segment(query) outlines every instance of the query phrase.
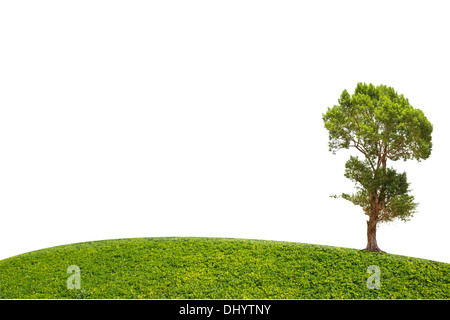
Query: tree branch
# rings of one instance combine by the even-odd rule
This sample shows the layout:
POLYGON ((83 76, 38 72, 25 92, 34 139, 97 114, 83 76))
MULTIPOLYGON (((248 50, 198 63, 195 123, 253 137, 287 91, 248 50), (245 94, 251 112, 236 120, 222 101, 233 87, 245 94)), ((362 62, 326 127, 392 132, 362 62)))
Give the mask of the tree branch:
POLYGON ((354 144, 354 145, 350 147, 354 147, 359 151, 364 154, 366 158, 371 166, 374 173, 376 171, 372 161, 370 157, 369 158, 368 153, 365 147, 360 142, 360 140, 359 139, 356 143, 355 139, 351 138, 350 139, 354 144))
POLYGON ((406 150, 404 151, 387 157, 392 160, 393 160, 393 159, 403 155, 406 154, 410 153, 410 150, 406 150))

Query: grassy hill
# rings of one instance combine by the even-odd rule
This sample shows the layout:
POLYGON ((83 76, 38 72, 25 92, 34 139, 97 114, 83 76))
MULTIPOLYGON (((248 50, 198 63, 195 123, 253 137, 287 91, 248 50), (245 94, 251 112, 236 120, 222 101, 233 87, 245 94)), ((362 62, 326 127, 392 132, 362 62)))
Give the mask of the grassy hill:
POLYGON ((212 238, 134 238, 80 243, 49 248, 23 254, 0 261, 0 298, 125 298, 170 299, 175 298, 198 299, 353 299, 450 299, 450 264, 389 254, 374 253, 345 248, 273 241, 212 238), (72 275, 66 272, 71 264, 80 267, 81 289, 67 289, 67 279, 72 275), (367 281, 372 274, 367 272, 367 268, 372 265, 379 266, 381 274, 381 289, 371 289, 367 288, 367 281))

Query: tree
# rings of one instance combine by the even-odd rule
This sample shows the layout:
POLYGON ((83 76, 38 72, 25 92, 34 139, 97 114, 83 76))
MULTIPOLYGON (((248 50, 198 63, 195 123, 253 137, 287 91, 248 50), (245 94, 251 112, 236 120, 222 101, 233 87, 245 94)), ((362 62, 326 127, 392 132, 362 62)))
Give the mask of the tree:
POLYGON ((329 150, 334 154, 341 149, 354 148, 364 156, 363 161, 352 155, 345 165, 345 176, 354 182, 358 191, 354 194, 341 193, 340 197, 362 207, 364 212, 368 216, 367 227, 367 245, 365 250, 383 252, 377 245, 376 232, 378 223, 391 221, 397 218, 407 222, 416 211, 417 205, 410 191, 406 173, 398 173, 395 169, 386 167, 388 159, 393 161, 414 159, 419 162, 429 157, 432 149, 431 134, 434 128, 422 111, 411 106, 407 98, 396 92, 393 88, 382 85, 375 86, 371 84, 358 83, 353 95, 344 90, 338 100, 339 104, 327 109, 322 118, 329 135, 329 150))

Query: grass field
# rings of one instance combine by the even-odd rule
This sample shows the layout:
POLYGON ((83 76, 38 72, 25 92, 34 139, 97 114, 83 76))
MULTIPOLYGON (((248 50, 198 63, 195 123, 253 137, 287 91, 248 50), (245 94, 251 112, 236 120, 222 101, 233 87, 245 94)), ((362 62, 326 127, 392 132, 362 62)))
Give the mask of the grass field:
POLYGON ((389 299, 450 299, 450 264, 389 254, 367 252, 354 249, 274 241, 210 238, 133 238, 90 242, 59 246, 35 251, 5 259, 0 261, 0 298, 70 298, 171 299, 175 298, 192 299, 389 299), (80 289, 68 289, 67 281, 71 274, 67 273, 67 268, 73 264, 80 268, 80 289), (371 264, 379 267, 381 288, 369 289, 367 284, 375 274, 366 271, 371 264))

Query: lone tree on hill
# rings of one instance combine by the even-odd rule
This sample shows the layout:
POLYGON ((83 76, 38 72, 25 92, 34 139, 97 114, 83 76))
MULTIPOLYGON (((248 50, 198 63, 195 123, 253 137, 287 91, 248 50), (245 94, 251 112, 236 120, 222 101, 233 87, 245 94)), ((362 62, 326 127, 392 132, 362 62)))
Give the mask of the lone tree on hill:
POLYGON ((363 161, 353 155, 345 164, 345 176, 354 182, 358 191, 354 194, 342 194, 334 197, 340 197, 362 207, 365 214, 369 217, 367 223, 367 247, 363 250, 383 252, 377 245, 376 234, 377 224, 398 218, 404 221, 408 221, 416 211, 417 205, 410 191, 406 173, 398 173, 395 169, 387 167, 387 159, 394 161, 414 159, 420 162, 430 156, 432 148, 431 135, 433 127, 422 111, 411 106, 407 98, 396 92, 393 88, 382 85, 376 86, 359 82, 352 96, 345 89, 338 100, 339 104, 327 109, 327 112, 322 115, 325 127, 329 133, 329 150, 334 154, 341 149, 355 148, 364 155, 363 161))

